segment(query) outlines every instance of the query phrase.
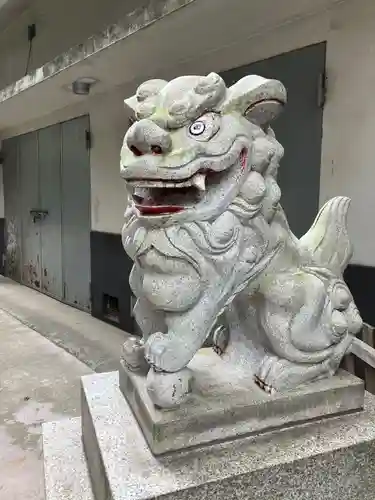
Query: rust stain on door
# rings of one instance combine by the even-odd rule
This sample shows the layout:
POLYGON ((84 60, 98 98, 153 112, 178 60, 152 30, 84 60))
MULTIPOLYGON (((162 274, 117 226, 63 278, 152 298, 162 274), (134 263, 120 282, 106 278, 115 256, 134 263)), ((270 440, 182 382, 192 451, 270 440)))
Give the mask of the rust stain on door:
POLYGON ((19 282, 20 278, 20 250, 18 234, 17 227, 17 222, 15 216, 10 218, 6 219, 6 237, 5 260, 5 272, 7 276, 19 282))
POLYGON ((23 270, 23 281, 25 284, 35 288, 40 288, 40 281, 38 271, 38 263, 29 262, 24 265, 23 270))

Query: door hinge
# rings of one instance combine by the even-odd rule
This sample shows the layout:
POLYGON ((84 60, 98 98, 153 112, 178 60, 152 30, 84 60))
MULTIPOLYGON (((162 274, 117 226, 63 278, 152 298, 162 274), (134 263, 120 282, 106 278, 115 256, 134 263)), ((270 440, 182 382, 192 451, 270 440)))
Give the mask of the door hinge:
POLYGON ((92 135, 91 131, 87 130, 85 131, 85 135, 86 149, 89 150, 92 148, 92 135))
POLYGON ((317 99, 317 103, 319 108, 324 108, 326 102, 327 88, 327 76, 325 72, 321 72, 323 73, 320 73, 318 78, 317 99))

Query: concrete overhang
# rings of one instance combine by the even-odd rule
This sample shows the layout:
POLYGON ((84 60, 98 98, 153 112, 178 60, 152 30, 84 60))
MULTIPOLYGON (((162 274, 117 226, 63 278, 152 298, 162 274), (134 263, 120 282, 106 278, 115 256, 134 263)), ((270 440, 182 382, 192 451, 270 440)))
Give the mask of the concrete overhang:
MULTIPOLYGON (((137 83, 144 79, 174 74, 174 68, 185 61, 192 61, 221 47, 226 47, 241 40, 249 44, 251 36, 314 13, 342 1, 337 0, 253 0, 176 0, 151 0, 147 6, 128 15, 124 21, 110 27, 100 34, 90 38, 84 43, 71 49, 20 80, 0 91, 0 131, 17 127, 88 98, 75 95, 67 88, 79 77, 93 77, 99 81, 92 89, 92 95, 109 92, 118 86, 129 84, 134 92, 137 83)), ((208 68, 208 70, 221 70, 229 68, 208 68)))
POLYGON ((26 9, 29 7, 33 0, 0 0, 0 32, 6 29, 9 24, 26 9))

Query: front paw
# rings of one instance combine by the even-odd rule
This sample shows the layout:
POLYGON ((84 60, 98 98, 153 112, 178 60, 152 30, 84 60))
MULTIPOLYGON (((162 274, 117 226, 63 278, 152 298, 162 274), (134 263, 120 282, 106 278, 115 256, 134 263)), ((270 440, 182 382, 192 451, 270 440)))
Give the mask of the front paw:
POLYGON ((173 373, 185 368, 195 353, 195 350, 192 349, 186 338, 183 342, 180 338, 172 337, 171 335, 158 332, 151 335, 145 344, 144 350, 144 354, 147 361, 156 371, 163 371, 173 373))
POLYGON ((134 336, 132 336, 127 339, 123 345, 121 358, 123 365, 127 367, 129 370, 139 372, 147 373, 148 369, 148 366, 144 356, 144 345, 143 340, 134 336))
POLYGON ((185 366, 180 366, 176 358, 178 358, 178 346, 173 347, 174 341, 173 343, 167 334, 158 332, 151 335, 146 342, 144 349, 144 354, 147 361, 151 367, 158 371, 174 372, 184 367, 185 366))

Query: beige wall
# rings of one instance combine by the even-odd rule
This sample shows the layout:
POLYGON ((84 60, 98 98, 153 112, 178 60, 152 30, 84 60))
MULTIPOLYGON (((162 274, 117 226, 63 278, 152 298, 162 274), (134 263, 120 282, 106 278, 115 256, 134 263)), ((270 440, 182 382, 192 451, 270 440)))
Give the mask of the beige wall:
MULTIPOLYGON (((321 184, 320 198, 322 203, 332 196, 342 194, 352 197, 352 205, 349 222, 350 232, 355 245, 354 262, 375 266, 375 238, 372 219, 375 213, 374 179, 375 109, 373 94, 375 78, 375 2, 371 0, 346 0, 330 10, 280 27, 272 32, 265 32, 252 38, 227 47, 219 47, 213 52, 169 69, 159 76, 167 77, 183 73, 205 73, 212 70, 224 70, 327 39, 327 58, 328 92, 323 125, 321 184)), ((123 185, 119 177, 119 151, 122 137, 127 127, 127 120, 123 107, 123 98, 135 89, 121 88, 111 95, 89 99, 79 107, 69 109, 26 128, 35 128, 86 112, 90 113, 94 142, 91 155, 92 181, 92 228, 98 231, 120 232, 125 202, 123 185)))
POLYGON ((33 42, 33 48, 30 69, 35 69, 66 51, 73 46, 81 43, 91 36, 117 21, 128 13, 145 4, 147 0, 34 0, 29 8, 0 34, 0 89, 24 76, 28 52, 27 26, 32 23, 36 24, 37 35, 33 42))

